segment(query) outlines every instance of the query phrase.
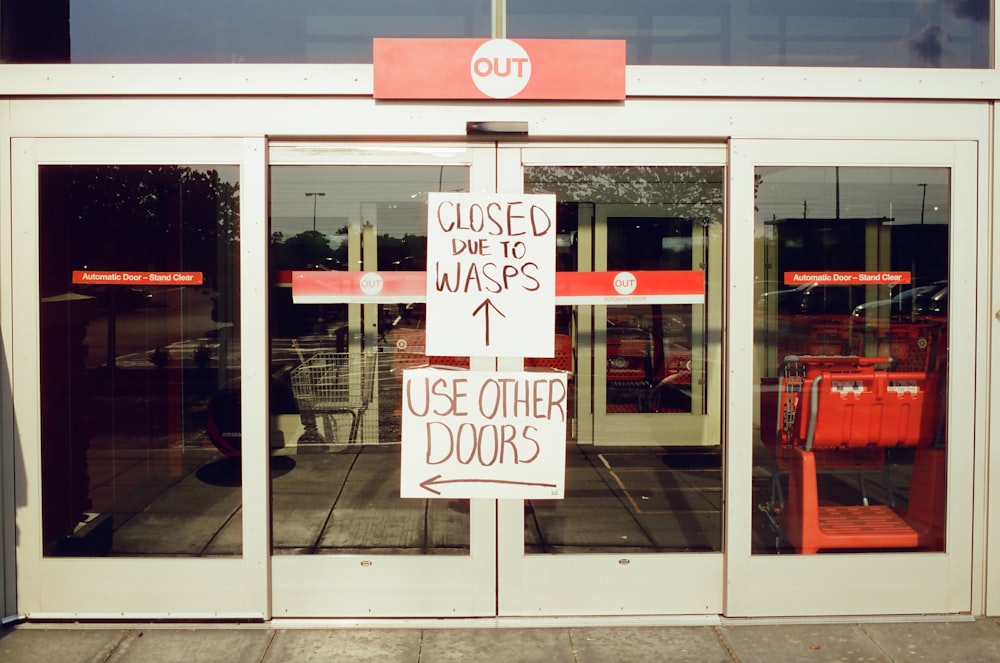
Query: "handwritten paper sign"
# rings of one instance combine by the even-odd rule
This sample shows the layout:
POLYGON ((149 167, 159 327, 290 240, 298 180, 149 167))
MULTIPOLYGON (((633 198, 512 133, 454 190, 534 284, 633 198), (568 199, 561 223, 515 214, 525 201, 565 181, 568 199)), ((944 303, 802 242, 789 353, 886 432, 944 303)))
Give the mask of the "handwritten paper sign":
POLYGON ((564 496, 566 430, 568 398, 566 373, 555 371, 533 372, 482 372, 419 368, 404 371, 402 405, 401 498, 489 498, 558 499, 564 496))
POLYGON ((427 330, 427 354, 443 356, 519 356, 552 357, 554 352, 555 264, 556 204, 554 195, 445 193, 430 193, 428 209, 427 330))

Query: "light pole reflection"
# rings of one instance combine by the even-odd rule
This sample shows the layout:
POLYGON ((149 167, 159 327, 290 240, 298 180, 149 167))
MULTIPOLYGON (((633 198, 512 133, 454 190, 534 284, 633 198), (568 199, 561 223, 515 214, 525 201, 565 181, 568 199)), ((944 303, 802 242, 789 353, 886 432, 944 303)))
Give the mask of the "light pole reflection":
POLYGON ((314 203, 313 210, 313 217, 312 230, 316 232, 316 224, 317 202, 318 197, 322 197, 325 196, 325 192, 306 192, 304 195, 307 197, 312 197, 314 203))

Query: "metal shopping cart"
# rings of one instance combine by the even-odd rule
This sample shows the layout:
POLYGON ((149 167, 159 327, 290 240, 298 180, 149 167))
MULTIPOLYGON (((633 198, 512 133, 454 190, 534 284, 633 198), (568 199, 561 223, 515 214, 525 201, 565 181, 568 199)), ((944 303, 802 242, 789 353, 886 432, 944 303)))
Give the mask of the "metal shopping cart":
POLYGON ((342 352, 320 351, 291 371, 292 390, 297 403, 305 430, 301 441, 307 443, 338 443, 336 414, 348 414, 351 419, 350 431, 345 443, 358 443, 362 419, 372 399, 378 354, 372 351, 356 352, 342 352))

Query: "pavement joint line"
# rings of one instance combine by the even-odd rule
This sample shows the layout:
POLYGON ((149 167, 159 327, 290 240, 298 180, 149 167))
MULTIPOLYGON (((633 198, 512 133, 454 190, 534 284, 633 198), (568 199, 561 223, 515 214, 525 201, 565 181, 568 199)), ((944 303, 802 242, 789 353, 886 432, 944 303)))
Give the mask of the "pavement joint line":
POLYGON ((860 630, 871 643, 890 661, 895 662, 896 660, 872 635, 863 623, 859 623, 858 626, 860 630))
POLYGON ((278 632, 278 629, 271 629, 265 645, 262 652, 261 656, 258 661, 258 663, 263 663, 267 658, 273 645, 274 640, 278 632))
POLYGON ((725 636, 725 632, 722 626, 713 626, 712 629, 721 645, 724 649, 726 653, 734 663, 739 663, 740 660, 737 655, 733 650, 725 636))

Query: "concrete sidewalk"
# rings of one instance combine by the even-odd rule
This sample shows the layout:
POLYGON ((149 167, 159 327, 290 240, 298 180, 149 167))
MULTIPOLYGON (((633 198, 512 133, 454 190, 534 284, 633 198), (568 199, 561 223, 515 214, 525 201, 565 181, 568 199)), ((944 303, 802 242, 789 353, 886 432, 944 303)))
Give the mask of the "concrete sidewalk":
POLYGON ((496 627, 388 628, 360 625, 350 626, 285 628, 279 625, 178 625, 174 624, 122 625, 57 625, 27 624, 0 630, 0 662, 9 663, 133 662, 138 663, 287 663, 375 661, 382 663, 433 663, 445 661, 502 661, 506 663, 621 663, 655 661, 675 663, 785 663, 858 661, 882 663, 987 663, 1000 660, 1000 621, 993 619, 959 621, 883 621, 827 623, 767 623, 690 626, 496 627))

